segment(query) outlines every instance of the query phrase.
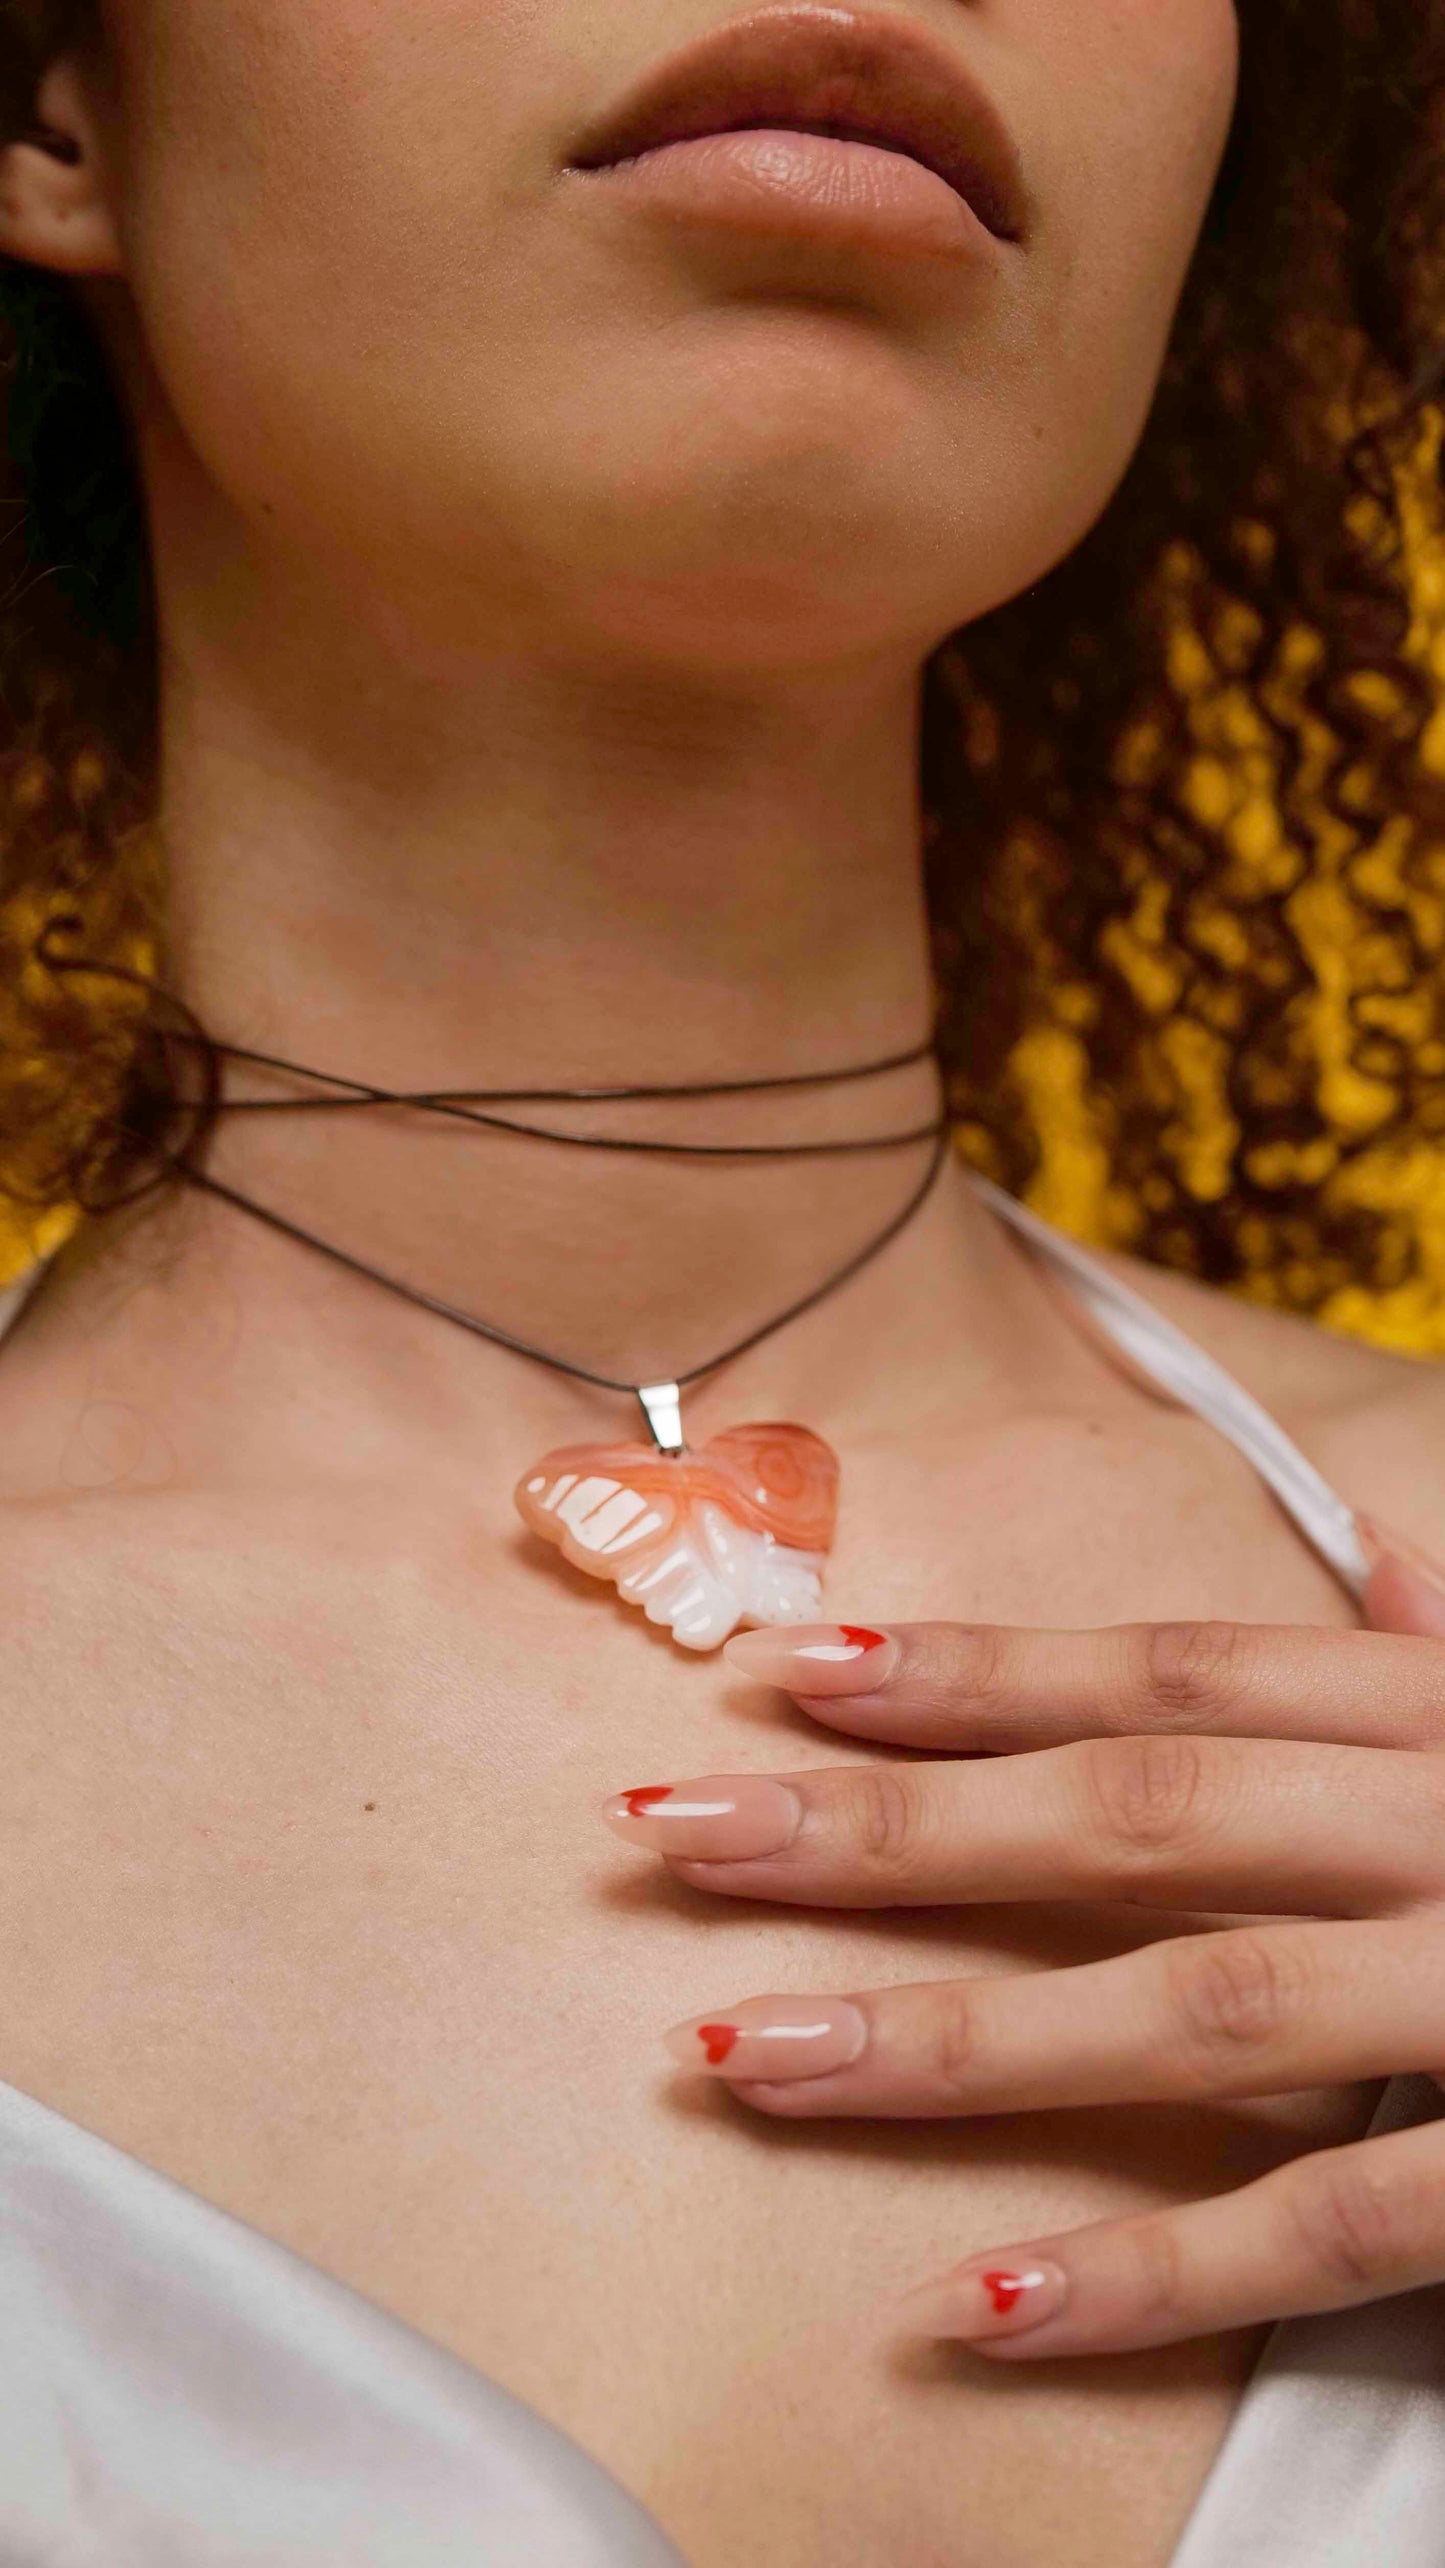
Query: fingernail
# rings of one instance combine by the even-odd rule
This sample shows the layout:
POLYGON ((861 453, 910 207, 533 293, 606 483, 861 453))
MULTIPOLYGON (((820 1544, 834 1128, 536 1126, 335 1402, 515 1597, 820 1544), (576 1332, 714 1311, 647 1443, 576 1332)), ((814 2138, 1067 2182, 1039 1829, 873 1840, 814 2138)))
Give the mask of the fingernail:
MULTIPOLYGON (((1357 1514, 1356 1525, 1370 1565, 1371 1591, 1382 1581, 1392 1588, 1398 1584, 1402 1573, 1417 1591, 1425 1591, 1420 1604, 1431 1629, 1445 1634, 1445 1567, 1421 1550, 1412 1540, 1381 1524, 1379 1520, 1357 1514)), ((1395 1620, 1399 1614, 1399 1603, 1392 1593, 1378 1599, 1387 1620, 1395 1620)))
POLYGON ((699 1861, 726 1861, 767 1856, 781 1851, 795 1838, 804 1817, 800 1797, 786 1785, 766 1776, 729 1776, 637 1788, 609 1799, 601 1816, 623 1839, 669 1855, 699 1861))
POLYGON ((823 2076, 854 2063, 867 2043, 868 2023, 859 2009, 846 2000, 770 1997, 747 2000, 735 2007, 690 2020, 669 2030, 665 2039, 674 2056, 687 2068, 702 2068, 733 2081, 779 2081, 823 2076))
POLYGON ((1410 1539, 1384 1525, 1377 1519, 1361 1515, 1356 1518, 1357 1528, 1372 1562, 1387 1555, 1399 1559, 1445 1594, 1445 1566, 1428 1555, 1410 1539))
POLYGON ((872 1627, 837 1625, 759 1628, 735 1635, 726 1642, 723 1654, 729 1665, 748 1679, 800 1695, 844 1696, 871 1692, 889 1681, 901 1658, 901 1646, 895 1635, 872 1627))
POLYGON ((1015 2261, 981 2258, 944 2280, 908 2295, 898 2306, 897 2317, 909 2332, 966 2342, 1025 2334, 1059 2313, 1068 2298, 1068 2280, 1061 2267, 1051 2261, 1028 2258, 1015 2261))

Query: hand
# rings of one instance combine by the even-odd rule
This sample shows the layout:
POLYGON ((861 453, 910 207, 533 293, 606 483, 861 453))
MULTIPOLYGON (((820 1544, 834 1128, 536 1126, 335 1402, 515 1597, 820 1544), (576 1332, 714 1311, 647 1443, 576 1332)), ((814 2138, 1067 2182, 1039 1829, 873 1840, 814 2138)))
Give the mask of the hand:
MULTIPOLYGON (((962 2115, 1134 2101, 1247 2097, 1445 2069, 1445 1590, 1395 1549, 1379 1553, 1366 1598, 1368 1632, 1201 1624, 1058 1633, 949 1625, 752 1632, 727 1645, 736 1669, 791 1691, 814 1717, 856 1738, 970 1753, 967 1760, 705 1778, 621 1794, 604 1814, 622 1836, 660 1851, 678 1878, 718 1894, 840 1908, 1087 1898, 1259 1918, 1077 1968, 825 1997, 754 1997, 674 2029, 669 2046, 763 2112, 792 2119, 962 2115)), ((976 2255, 902 2306, 919 2329, 1013 2359, 1133 2348, 1364 2301, 1445 2279, 1445 2120, 1309 2156, 1230 2195, 976 2255)))

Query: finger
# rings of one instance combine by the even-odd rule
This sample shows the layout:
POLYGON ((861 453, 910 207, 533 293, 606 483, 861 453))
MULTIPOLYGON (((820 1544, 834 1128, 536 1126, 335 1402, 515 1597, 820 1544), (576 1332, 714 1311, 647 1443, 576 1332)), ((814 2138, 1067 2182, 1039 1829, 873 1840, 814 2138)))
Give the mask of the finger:
POLYGON ((609 1801, 602 1815, 620 1836, 661 1853, 683 1881, 721 1895, 844 1908, 1081 1899, 1181 1908, 1320 1916, 1377 1915, 1445 1897, 1445 1758, 1275 1740, 1201 1739, 1183 1735, 1096 1739, 1009 1758, 818 1769, 779 1775, 730 1775, 642 1788, 609 1801))
POLYGON ((813 1717, 852 1736, 938 1750, 1018 1751, 1100 1734, 1175 1731, 1298 1738, 1345 1744, 1421 1747, 1445 1744, 1445 1647, 1412 1633, 1216 1623, 1137 1624, 1063 1632, 978 1624, 773 1628, 736 1635, 724 1647, 728 1664, 741 1675, 792 1693, 813 1717))
POLYGON ((1235 2192, 1173 2210, 1110 2221, 969 2259, 943 2279, 907 2297, 895 2311, 900 2331, 966 2341, 986 2353, 1013 2360, 1143 2348, 1287 2317, 1345 2308, 1445 2280, 1445 2125, 1433 2124, 1308 2156, 1235 2192))
POLYGON ((1254 2097, 1437 2069, 1445 2055, 1445 1939, 1436 1919, 1382 1924, 1270 1925, 1190 1936, 1100 1963, 829 1997, 755 1997, 688 2021, 666 2036, 675 2058, 728 2080, 751 2105, 787 2118, 925 2118, 1127 2103, 1254 2097))

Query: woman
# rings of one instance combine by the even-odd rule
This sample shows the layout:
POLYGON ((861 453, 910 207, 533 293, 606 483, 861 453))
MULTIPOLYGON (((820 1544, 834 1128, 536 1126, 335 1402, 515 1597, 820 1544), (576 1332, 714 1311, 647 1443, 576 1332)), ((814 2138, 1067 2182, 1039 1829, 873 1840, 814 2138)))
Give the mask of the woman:
MULTIPOLYGON (((526 2400, 627 2484, 690 2562, 1148 2565, 1173 2555, 1275 2317, 1373 2300, 1445 2274, 1430 2123, 1364 2141, 1382 2080, 1443 2058, 1439 1731, 1445 1614, 1382 1536, 1360 1626, 1353 1509, 1445 1553, 1440 1386, 1416 1367, 1149 1267, 1108 1266, 1257 1394, 1342 1498, 1334 1565, 1294 1522, 1227 1437, 1152 1387, 1147 1326, 1129 1366, 961 1167, 844 1283, 930 1173, 934 932, 952 1078, 1012 1169, 1024 1135, 997 1102, 1022 938, 1101 978, 1089 1041, 1121 1083, 1145 1038, 1109 925, 1133 911, 1141 845, 1170 860, 1195 1013, 1237 1044, 1240 1147, 1311 1139, 1281 1033, 1302 977, 1278 886, 1212 975, 1200 893, 1230 908, 1229 855, 1181 799, 1182 729, 1124 759, 1127 719, 1160 688, 1166 543, 1194 540, 1201 606, 1254 609, 1261 652, 1308 611, 1324 638, 1302 702, 1348 733, 1337 811, 1433 819, 1386 471, 1353 454, 1368 521, 1338 527, 1347 474, 1328 414, 1348 324, 1365 409, 1404 409, 1428 345, 1438 31, 1421 7, 1192 0, 788 8, 307 0, 108 0, 90 9, 13 6, 0 244, 23 279, 65 279, 115 373, 146 499, 157 624, 84 398, 60 392, 58 306, 33 286, 17 435, 32 451, 32 563, 11 592, 12 1180, 17 1200, 118 1202, 169 1157, 192 1180, 87 1226, 5 1350, 5 2077, 15 2163, 49 2260, 10 2371, 45 2406, 54 2276, 129 2275, 103 2305, 57 2470, 11 2539, 16 2555, 280 2559, 543 2556, 543 2539, 487 2531, 484 2413, 395 2321, 526 2400), (777 1629, 693 1658, 517 1528, 509 1493, 535 1455, 636 1434, 626 1401, 566 1371, 665 1389, 827 1283, 821 1298, 689 1395, 689 1444, 758 1417, 802 1420, 842 1456, 845 1499, 821 1632, 777 1629), (560 1148, 422 1110, 225 1113, 200 1147, 194 1047, 147 997, 134 827, 154 808, 166 856, 165 980, 215 1040, 392 1095, 768 1082, 746 1093, 532 1106, 530 1121, 724 1155, 560 1148), (250 1208, 558 1359, 530 1364, 318 1253, 250 1208), (425 2387, 372 2437, 370 2351, 425 2387), (919 891, 918 709, 924 668, 932 910, 919 891), (731 2084, 649 2075, 658 2031, 683 2016, 683 2059, 731 2084), (328 2507, 378 2472, 375 2510, 339 2534, 328 2507), (900 2315, 899 2295, 955 2267, 940 2304, 900 2315), (214 2249, 227 2291, 174 2300, 214 2249), (599 1803, 665 1865, 608 1846, 599 1803)), ((1216 1277, 1238 1270, 1250 1217, 1277 1272, 1361 1245, 1309 1184, 1188 1190, 1142 1100, 1120 1127, 1120 1167, 1154 1166, 1146 1246, 1216 1277)), ((226 1057, 227 1097, 273 1108, 319 1084, 226 1057)))

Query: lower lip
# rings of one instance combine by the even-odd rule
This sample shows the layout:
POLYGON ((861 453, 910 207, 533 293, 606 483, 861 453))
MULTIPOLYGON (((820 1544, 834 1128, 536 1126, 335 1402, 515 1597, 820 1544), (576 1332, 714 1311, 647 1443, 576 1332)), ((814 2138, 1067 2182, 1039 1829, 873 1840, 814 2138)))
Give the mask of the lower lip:
POLYGON ((915 159, 880 146, 789 129, 758 128, 715 134, 659 146, 634 158, 579 173, 614 196, 678 224, 725 227, 737 233, 916 259, 975 260, 998 249, 995 237, 947 182, 915 159))

